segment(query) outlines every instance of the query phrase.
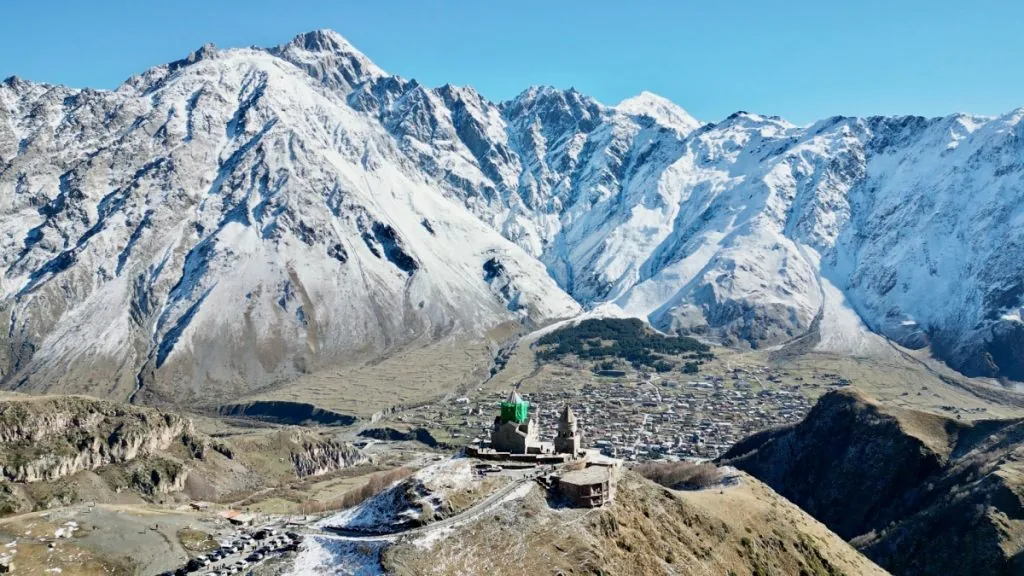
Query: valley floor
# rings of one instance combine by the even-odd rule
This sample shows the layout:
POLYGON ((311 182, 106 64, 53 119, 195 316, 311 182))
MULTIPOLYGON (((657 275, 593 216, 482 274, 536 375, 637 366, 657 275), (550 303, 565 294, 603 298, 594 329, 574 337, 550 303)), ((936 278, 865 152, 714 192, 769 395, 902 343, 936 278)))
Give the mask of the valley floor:
MULTIPOLYGON (((340 516, 349 520, 366 508, 351 508, 351 495, 391 471, 399 481, 448 464, 447 456, 460 446, 487 435, 501 399, 513 388, 529 399, 545 440, 553 434, 554 413, 568 402, 580 415, 584 444, 629 459, 715 457, 752 432, 801 420, 819 396, 852 383, 887 406, 920 409, 964 421, 1024 416, 1024 397, 994 381, 964 378, 921 353, 890 347, 891 354, 865 357, 810 350, 796 354, 784 348, 740 351, 716 347, 696 374, 640 372, 626 366, 621 376, 597 376, 593 364, 573 357, 538 363, 534 336, 508 341, 494 360, 498 345, 443 343, 399 352, 377 364, 306 376, 293 385, 242 400, 306 403, 315 414, 354 416, 352 425, 335 425, 205 413, 191 415, 195 432, 234 451, 230 458, 211 447, 204 459, 192 461, 185 448, 173 442, 166 457, 189 462, 217 495, 208 511, 191 510, 188 498, 196 499, 195 485, 182 492, 144 496, 115 488, 107 472, 82 471, 60 481, 28 484, 17 489, 34 504, 54 509, 0 519, 0 561, 7 550, 19 566, 68 574, 147 575, 174 568, 199 552, 188 547, 198 533, 215 540, 236 530, 216 512, 234 508, 280 526, 292 522, 308 537, 299 551, 260 562, 254 575, 317 574, 543 573, 550 568, 568 574, 601 570, 613 574, 754 573, 766 566, 785 566, 782 573, 867 574, 882 572, 825 527, 749 476, 736 486, 693 492, 667 490, 627 473, 614 507, 591 512, 562 508, 529 480, 468 482, 450 470, 433 479, 444 486, 427 491, 444 495, 404 509, 398 521, 421 520, 429 507, 426 524, 400 537, 348 538, 323 531, 331 510, 348 509, 340 516), (295 454, 312 467, 317 451, 334 443, 358 443, 369 460, 297 479, 295 454)), ((3 399, 22 402, 27 397, 14 394, 3 399)))

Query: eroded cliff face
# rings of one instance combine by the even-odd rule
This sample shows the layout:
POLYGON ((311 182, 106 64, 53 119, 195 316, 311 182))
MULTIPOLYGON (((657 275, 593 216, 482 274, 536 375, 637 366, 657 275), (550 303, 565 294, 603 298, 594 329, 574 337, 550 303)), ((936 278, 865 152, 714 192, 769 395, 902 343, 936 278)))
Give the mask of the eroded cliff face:
POLYGON ((295 446, 291 452, 291 460, 297 476, 302 477, 323 475, 340 469, 368 462, 367 456, 350 444, 331 438, 320 438, 309 435, 303 435, 295 439, 295 446))
POLYGON ((1024 420, 963 422, 928 413, 883 406, 854 389, 843 389, 823 396, 802 423, 758 434, 736 444, 721 460, 757 477, 845 538, 880 565, 897 575, 1019 574, 1024 566, 1024 465, 1024 420))
POLYGON ((84 470, 93 470, 109 464, 126 463, 167 449, 184 438, 194 444, 190 422, 180 416, 148 409, 77 397, 67 396, 34 398, 0 401, 0 475, 13 482, 34 482, 44 480, 56 480, 84 470))
POLYGON ((189 500, 236 501, 241 494, 293 482, 297 478, 318 476, 370 461, 358 448, 339 439, 332 428, 262 427, 216 437, 206 435, 185 416, 144 407, 76 396, 28 396, 20 394, 0 394, 0 515, 65 506, 84 501, 107 502, 119 501, 124 497, 158 503, 185 502, 189 500))

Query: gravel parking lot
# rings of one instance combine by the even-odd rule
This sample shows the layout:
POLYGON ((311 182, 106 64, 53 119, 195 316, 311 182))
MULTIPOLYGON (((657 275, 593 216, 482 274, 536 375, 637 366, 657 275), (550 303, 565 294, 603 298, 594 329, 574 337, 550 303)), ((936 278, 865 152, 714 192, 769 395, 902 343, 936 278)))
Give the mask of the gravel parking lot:
POLYGON ((198 574, 204 576, 223 576, 243 573, 267 560, 298 549, 303 537, 298 533, 286 530, 281 525, 272 525, 239 531, 235 537, 221 542, 220 546, 212 552, 191 558, 176 570, 163 572, 158 576, 184 576, 190 574, 198 574))

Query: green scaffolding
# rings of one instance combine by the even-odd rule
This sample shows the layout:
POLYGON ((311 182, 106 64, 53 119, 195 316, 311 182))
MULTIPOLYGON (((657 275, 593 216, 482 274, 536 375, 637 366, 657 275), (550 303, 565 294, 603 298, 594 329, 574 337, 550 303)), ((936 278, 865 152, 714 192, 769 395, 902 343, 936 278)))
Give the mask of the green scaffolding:
POLYGON ((528 402, 521 400, 517 402, 511 402, 505 401, 500 404, 500 418, 503 423, 511 421, 518 423, 526 422, 528 415, 528 402))

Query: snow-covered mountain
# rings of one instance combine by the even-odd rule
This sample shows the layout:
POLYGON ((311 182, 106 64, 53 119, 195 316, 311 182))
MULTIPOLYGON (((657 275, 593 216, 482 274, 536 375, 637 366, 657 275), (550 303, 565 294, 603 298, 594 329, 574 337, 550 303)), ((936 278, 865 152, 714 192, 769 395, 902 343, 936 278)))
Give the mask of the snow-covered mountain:
POLYGON ((403 153, 379 123, 346 103, 350 90, 384 75, 334 33, 312 33, 279 48, 218 51, 208 46, 181 61, 149 70, 113 91, 76 90, 9 79, 0 88, 0 249, 3 331, 0 371, 7 386, 86 391, 123 398, 136 394, 179 401, 230 396, 326 366, 377 356, 401 346, 460 333, 472 335, 509 320, 538 323, 575 314, 580 307, 554 283, 541 264, 442 193, 436 183, 403 153))
POLYGON ((375 117, 392 134, 401 150, 473 213, 542 261, 560 285, 586 307, 610 301, 664 329, 688 330, 755 346, 779 343, 814 332, 820 348, 855 354, 892 352, 871 330, 912 348, 931 345, 940 356, 968 374, 1024 379, 1024 331, 1020 310, 1024 300, 1024 130, 1022 109, 997 118, 957 115, 944 118, 830 118, 802 128, 775 117, 739 112, 716 124, 701 124, 673 103, 647 92, 609 108, 575 91, 532 87, 510 102, 490 103, 470 88, 431 88, 387 75, 364 84, 348 97, 353 106, 375 117))
POLYGON ((142 393, 179 398, 210 389, 237 394, 321 367, 379 355, 400 346, 459 333, 476 334, 511 318, 535 325, 601 303, 613 303, 661 328, 702 332, 732 343, 769 346, 815 331, 820 348, 868 354, 882 343, 869 329, 910 346, 932 345, 939 355, 964 372, 1024 379, 1024 238, 1024 109, 996 118, 832 118, 801 128, 774 117, 739 112, 716 124, 701 124, 675 104, 648 92, 609 107, 573 90, 530 88, 511 101, 494 104, 467 86, 432 88, 386 73, 334 32, 319 30, 272 49, 199 50, 184 60, 151 69, 112 91, 76 90, 8 78, 0 88, 0 315, 5 323, 0 368, 5 385, 44 388, 60 382, 115 396, 142 393))

